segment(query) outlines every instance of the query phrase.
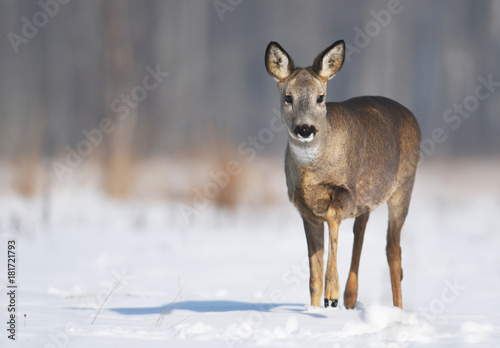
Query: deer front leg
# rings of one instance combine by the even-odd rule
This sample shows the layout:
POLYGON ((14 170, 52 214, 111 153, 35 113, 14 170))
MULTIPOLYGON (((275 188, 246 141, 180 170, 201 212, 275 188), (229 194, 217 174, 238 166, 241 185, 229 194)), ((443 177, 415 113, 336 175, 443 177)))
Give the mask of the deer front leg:
POLYGON ((323 222, 311 222, 303 218, 304 225, 308 248, 310 276, 310 282, 309 284, 311 300, 311 305, 317 307, 321 307, 321 301, 323 285, 323 264, 324 242, 324 227, 323 222))
POLYGON ((327 220, 329 231, 329 246, 328 253, 329 251, 325 280, 325 300, 324 298, 325 307, 337 307, 339 296, 339 281, 337 267, 337 247, 339 226, 342 220, 342 210, 332 206, 328 209, 327 216, 327 220))

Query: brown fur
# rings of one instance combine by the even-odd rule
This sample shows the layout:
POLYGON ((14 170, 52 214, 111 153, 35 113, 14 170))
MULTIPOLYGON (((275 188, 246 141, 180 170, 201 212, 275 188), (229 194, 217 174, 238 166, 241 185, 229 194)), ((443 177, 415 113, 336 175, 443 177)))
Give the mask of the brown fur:
POLYGON ((325 300, 339 300, 339 284, 336 264, 338 229, 342 219, 355 217, 352 262, 344 296, 344 305, 348 308, 354 308, 357 299, 358 271, 365 228, 370 212, 384 202, 388 202, 389 212, 389 224, 386 250, 390 271, 394 305, 402 308, 401 283, 402 277, 400 235, 408 210, 419 156, 420 130, 417 121, 410 111, 395 101, 381 97, 360 97, 337 103, 325 103, 320 96, 325 95, 327 83, 342 67, 345 51, 344 41, 338 41, 317 56, 311 68, 296 68, 290 57, 277 43, 271 42, 266 51, 266 69, 277 80, 281 95, 281 107, 282 117, 289 130, 289 138, 285 156, 285 171, 289 198, 302 216, 307 240, 310 265, 310 283, 311 305, 320 307, 323 285, 324 221, 328 224, 329 231, 328 262, 325 277, 325 300), (296 133, 296 127, 304 125, 318 130, 306 139, 296 133))

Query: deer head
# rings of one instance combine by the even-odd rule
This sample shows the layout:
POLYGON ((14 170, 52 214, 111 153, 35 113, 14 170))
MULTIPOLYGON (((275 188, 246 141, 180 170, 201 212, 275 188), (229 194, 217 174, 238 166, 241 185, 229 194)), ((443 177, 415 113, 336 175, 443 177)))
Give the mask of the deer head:
POLYGON ((313 65, 307 68, 296 68, 293 61, 286 51, 277 42, 271 42, 266 49, 265 58, 265 63, 268 73, 277 81, 281 96, 281 116, 288 129, 290 142, 298 144, 314 143, 316 137, 325 131, 327 109, 326 108, 326 93, 328 80, 335 76, 343 65, 345 54, 345 44, 343 40, 339 40, 320 53, 314 60, 313 65))

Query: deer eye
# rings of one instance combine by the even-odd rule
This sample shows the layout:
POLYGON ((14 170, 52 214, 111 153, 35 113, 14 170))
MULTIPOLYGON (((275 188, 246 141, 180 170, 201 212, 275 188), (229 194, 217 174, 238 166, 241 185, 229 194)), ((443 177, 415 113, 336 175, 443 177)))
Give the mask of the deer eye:
POLYGON ((317 98, 317 103, 322 103, 324 99, 324 95, 319 95, 317 98))
POLYGON ((285 98, 285 102, 290 104, 293 103, 293 97, 290 95, 286 95, 285 98))

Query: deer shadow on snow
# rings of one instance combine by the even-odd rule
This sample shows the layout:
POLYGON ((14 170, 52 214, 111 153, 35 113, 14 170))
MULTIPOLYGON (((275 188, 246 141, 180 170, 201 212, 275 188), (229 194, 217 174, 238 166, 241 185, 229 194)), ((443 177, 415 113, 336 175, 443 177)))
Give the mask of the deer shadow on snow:
POLYGON ((316 313, 309 313, 305 311, 305 305, 302 303, 296 303, 250 302, 223 300, 195 300, 193 301, 179 301, 156 307, 132 307, 110 308, 108 310, 124 315, 146 315, 166 313, 167 315, 178 310, 192 311, 198 313, 214 313, 237 312, 239 311, 244 312, 254 311, 271 313, 276 311, 301 313, 317 317, 326 317, 316 313))

